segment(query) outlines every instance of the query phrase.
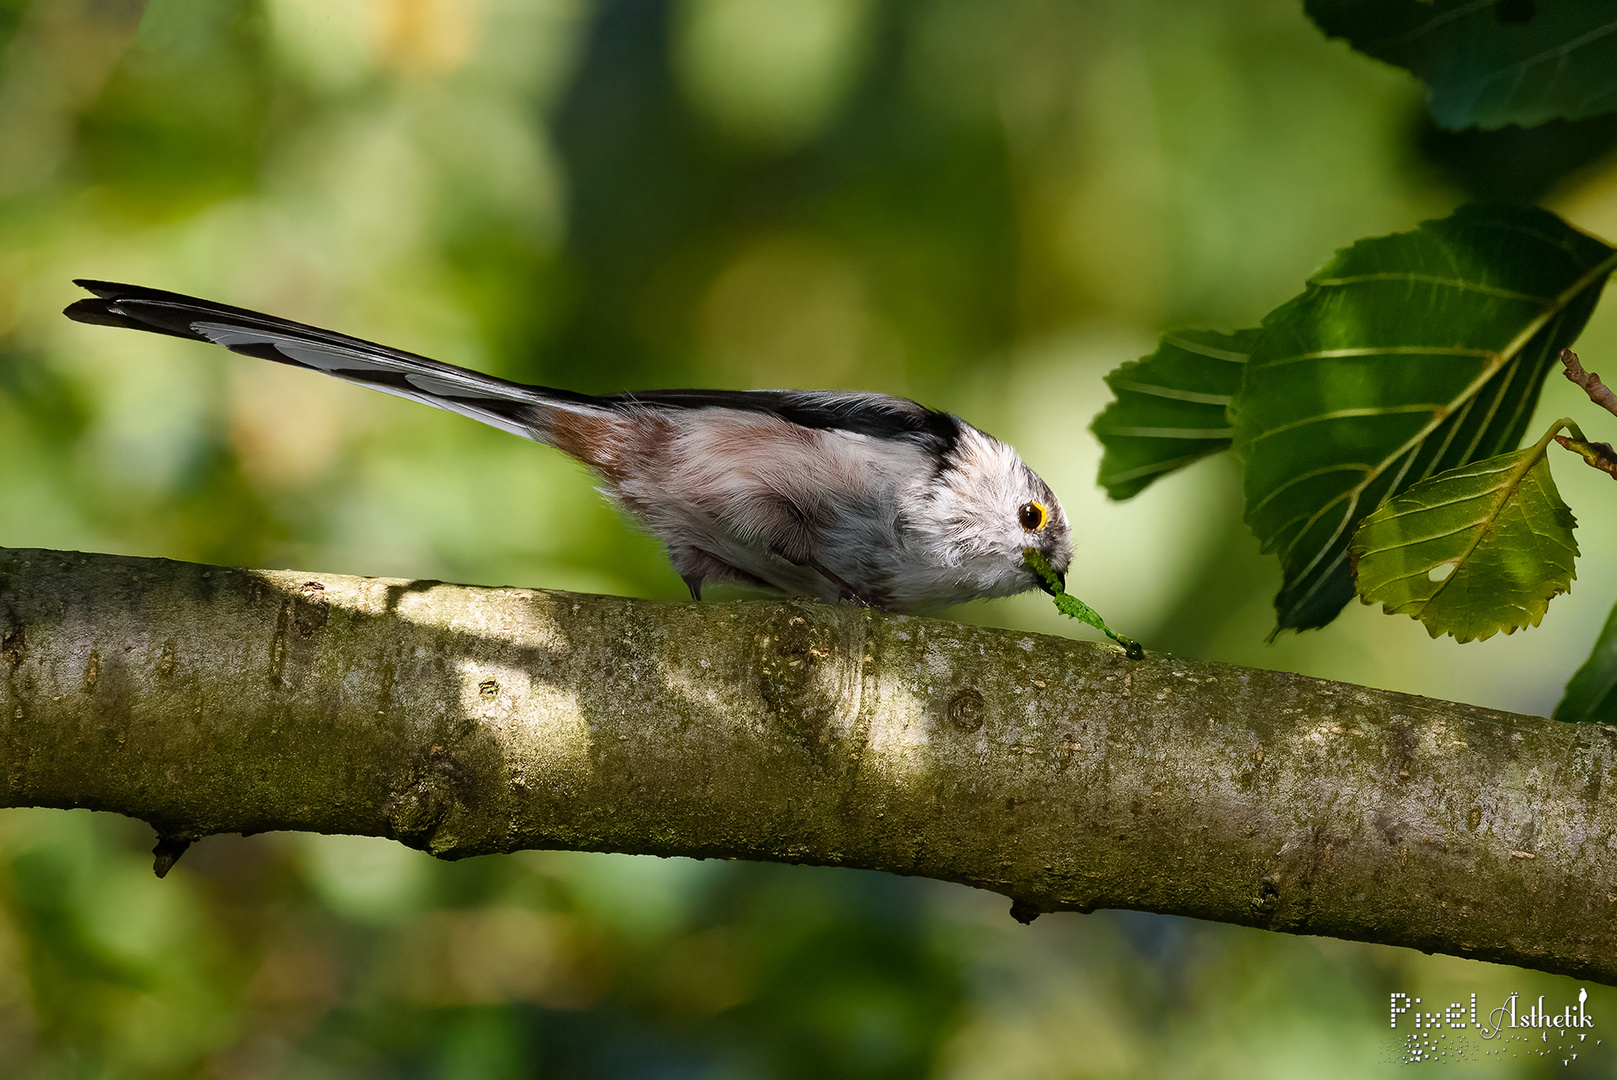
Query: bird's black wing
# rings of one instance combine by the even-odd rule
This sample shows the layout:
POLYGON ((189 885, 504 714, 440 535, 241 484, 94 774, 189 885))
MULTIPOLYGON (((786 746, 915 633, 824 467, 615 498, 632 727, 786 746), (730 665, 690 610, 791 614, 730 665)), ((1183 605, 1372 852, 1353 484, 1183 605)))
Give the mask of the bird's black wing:
POLYGON ((818 390, 662 390, 611 395, 597 400, 614 405, 646 405, 674 409, 728 408, 771 414, 806 428, 841 430, 880 438, 914 440, 945 456, 958 439, 962 422, 951 414, 927 408, 911 400, 878 393, 818 390))

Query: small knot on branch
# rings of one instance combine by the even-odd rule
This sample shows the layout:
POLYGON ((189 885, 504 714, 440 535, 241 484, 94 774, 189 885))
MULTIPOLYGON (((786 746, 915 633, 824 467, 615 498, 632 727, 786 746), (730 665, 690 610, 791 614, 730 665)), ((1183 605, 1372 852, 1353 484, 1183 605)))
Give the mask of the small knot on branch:
POLYGON ((1558 357, 1565 368, 1565 377, 1585 391, 1591 401, 1617 416, 1617 394, 1604 384, 1597 373, 1587 371, 1582 365, 1578 356, 1569 349, 1562 349, 1558 357))
POLYGON ((194 841, 191 837, 164 833, 159 830, 156 844, 153 849, 154 861, 153 869, 156 876, 160 879, 164 877, 194 841))
POLYGON ((1030 902, 1019 899, 1013 899, 1010 909, 1010 914, 1013 919, 1024 925, 1030 924, 1043 913, 1042 909, 1030 902))
POLYGON ((1254 909, 1263 915, 1271 915, 1278 908, 1280 900, 1280 890, 1275 876, 1267 875, 1261 879, 1256 893, 1251 902, 1254 909))
POLYGON ((25 651, 24 627, 19 623, 14 623, 6 628, 4 632, 0 637, 0 657, 4 658, 10 667, 14 668, 20 665, 25 651))

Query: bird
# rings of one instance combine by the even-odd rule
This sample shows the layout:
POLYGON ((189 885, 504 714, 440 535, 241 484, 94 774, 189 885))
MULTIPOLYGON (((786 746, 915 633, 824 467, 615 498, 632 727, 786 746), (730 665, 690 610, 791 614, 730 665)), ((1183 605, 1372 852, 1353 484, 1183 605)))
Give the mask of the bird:
POLYGON ((588 466, 600 482, 599 490, 659 540, 694 601, 708 584, 731 583, 902 613, 923 613, 974 600, 1062 588, 1074 551, 1068 519, 1052 490, 1010 446, 951 414, 883 393, 834 390, 659 390, 595 395, 514 382, 314 326, 174 292, 96 280, 74 281, 92 295, 63 310, 73 321, 148 331, 222 346, 234 352, 315 371, 453 412, 560 450, 588 466), (1032 569, 1030 552, 1044 557, 1055 583, 1032 569))

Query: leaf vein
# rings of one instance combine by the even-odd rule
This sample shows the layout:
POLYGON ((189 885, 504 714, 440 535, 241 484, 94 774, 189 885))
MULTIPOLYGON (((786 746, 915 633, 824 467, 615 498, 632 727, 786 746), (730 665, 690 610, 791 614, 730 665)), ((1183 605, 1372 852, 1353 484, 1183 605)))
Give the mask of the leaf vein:
POLYGON ((1383 272, 1328 279, 1316 279, 1313 283, 1320 286, 1337 287, 1373 281, 1405 281, 1441 285, 1501 298, 1533 303, 1542 306, 1553 302, 1554 297, 1525 293, 1456 278, 1445 278, 1430 274, 1407 272, 1383 272))

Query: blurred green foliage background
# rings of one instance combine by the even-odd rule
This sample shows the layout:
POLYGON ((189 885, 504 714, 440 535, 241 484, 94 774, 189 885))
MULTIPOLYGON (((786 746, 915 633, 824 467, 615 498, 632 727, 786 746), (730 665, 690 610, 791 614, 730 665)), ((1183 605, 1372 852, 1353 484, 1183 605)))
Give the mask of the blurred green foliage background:
MULTIPOLYGON (((509 377, 592 391, 685 385, 857 387, 903 394, 956 411, 1015 444, 1062 496, 1079 541, 1070 587, 1146 646, 1543 714, 1550 710, 1617 596, 1617 507, 1607 477, 1557 458, 1557 482, 1582 523, 1579 580, 1536 631, 1463 646, 1355 605, 1328 629, 1264 644, 1278 572, 1243 528, 1235 464, 1214 458, 1118 506, 1093 485, 1099 450, 1085 426, 1106 400, 1101 375, 1175 325, 1246 326, 1292 294, 1334 248, 1443 214, 1467 197, 1540 198, 1575 225, 1617 241, 1617 126, 1604 119, 1494 136, 1436 132, 1413 79, 1323 39, 1292 0, 150 0, 0 0, 0 544, 669 597, 684 592, 655 545, 602 504, 583 471, 558 455, 450 415, 303 373, 167 339, 74 325, 59 316, 77 275, 133 281, 281 313, 509 377)), ((929 882, 806 868, 545 852, 445 865, 382 840, 294 835, 209 838, 158 882, 142 824, 84 812, 0 813, 0 1075, 23 1077, 821 1077, 1355 1076, 1389 1061, 1386 1001, 1394 989, 1442 1000, 1576 994, 1572 981, 1414 953, 1117 911, 1013 924, 1002 898, 929 882)), ((954 617, 1061 633, 1077 632, 1036 595, 958 610, 954 617)), ((1567 413, 1604 439, 1611 423, 1556 379, 1531 430, 1567 413)), ((1617 302, 1607 301, 1579 346, 1598 371, 1617 357, 1617 302)), ((1538 1075, 1562 1064, 1529 1055, 1478 1066, 1490 1075, 1538 1075)), ((1617 992, 1593 987, 1589 1012, 1617 1020, 1617 992)), ((1574 1067, 1617 1074, 1615 1046, 1574 1067)))

